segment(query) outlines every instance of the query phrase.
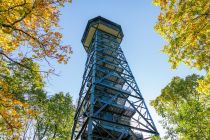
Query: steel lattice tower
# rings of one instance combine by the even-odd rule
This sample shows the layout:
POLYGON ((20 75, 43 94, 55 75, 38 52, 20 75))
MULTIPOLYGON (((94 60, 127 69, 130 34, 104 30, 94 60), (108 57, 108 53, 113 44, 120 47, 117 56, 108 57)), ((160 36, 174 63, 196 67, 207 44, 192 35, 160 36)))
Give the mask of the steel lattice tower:
POLYGON ((85 69, 77 107, 77 111, 76 111, 72 133, 72 139, 105 140, 115 139, 118 140, 132 140, 147 139, 147 138, 155 135, 159 135, 157 130, 148 110, 144 100, 129 67, 120 45, 123 37, 121 26, 106 19, 99 16, 93 19, 89 20, 82 39, 83 45, 87 53, 87 60, 85 65, 85 69))

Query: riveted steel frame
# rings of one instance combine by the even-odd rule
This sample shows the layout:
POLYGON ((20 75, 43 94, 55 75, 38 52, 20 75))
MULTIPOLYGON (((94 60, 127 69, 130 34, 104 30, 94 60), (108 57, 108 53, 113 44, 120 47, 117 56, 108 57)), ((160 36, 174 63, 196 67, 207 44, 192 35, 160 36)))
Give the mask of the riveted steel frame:
POLYGON ((122 50, 119 43, 114 40, 107 39, 113 43, 116 43, 117 47, 113 47, 108 43, 102 43, 100 38, 105 38, 104 36, 100 36, 100 31, 96 31, 90 47, 88 53, 81 89, 79 95, 79 99, 75 116, 74 121, 74 125, 72 131, 72 139, 81 139, 82 135, 87 135, 85 136, 88 140, 97 139, 120 139, 129 134, 138 139, 137 133, 141 133, 143 136, 143 140, 153 135, 159 135, 154 123, 143 98, 141 93, 137 84, 122 50), (109 106, 114 106, 117 98, 121 98, 125 100, 126 107, 132 109, 135 114, 131 118, 129 124, 124 124, 120 122, 112 121, 101 118, 99 114, 106 111, 109 106), (107 79, 111 77, 115 77, 121 80, 123 86, 121 91, 113 86, 108 85, 103 82, 106 78, 107 79), (111 96, 108 100, 102 101, 100 97, 105 95, 102 90, 100 93, 96 93, 96 89, 98 87, 111 90, 116 92, 116 94, 111 96), (114 136, 112 132, 108 131, 103 127, 102 123, 108 124, 117 128, 121 128, 125 131, 118 136, 114 136), (106 73, 102 77, 98 78, 96 74, 100 72, 101 73, 106 73), (103 69, 102 64, 108 65, 112 68, 103 69), (106 137, 100 135, 101 130, 106 133, 106 137), (95 106, 99 101, 100 107, 95 110, 95 106), (93 129, 97 132, 97 136, 93 134, 93 129), (103 56, 104 54, 109 60, 105 59, 103 56), (104 53, 108 51, 110 53, 104 53), (128 91, 130 92, 123 92, 128 91))

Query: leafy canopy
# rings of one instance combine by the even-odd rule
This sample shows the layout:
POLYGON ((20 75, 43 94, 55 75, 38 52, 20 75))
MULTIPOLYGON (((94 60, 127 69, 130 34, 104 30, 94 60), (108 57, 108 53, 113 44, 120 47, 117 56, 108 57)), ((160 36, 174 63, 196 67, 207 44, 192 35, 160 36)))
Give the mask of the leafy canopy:
POLYGON ((33 94, 38 94, 37 90, 41 90, 44 86, 43 77, 40 72, 41 72, 39 65, 36 61, 41 61, 43 60, 49 64, 48 58, 56 60, 60 63, 67 63, 70 53, 72 53, 71 48, 67 45, 63 45, 61 41, 63 35, 58 31, 59 27, 60 8, 64 6, 65 2, 70 2, 70 0, 0 0, 0 137, 5 136, 10 139, 17 138, 24 125, 26 116, 35 116, 34 109, 28 99, 33 94))
POLYGON ((158 21, 155 26, 155 30, 167 41, 162 51, 169 56, 169 61, 172 65, 172 68, 175 68, 182 62, 190 67, 198 68, 196 69, 201 70, 205 70, 206 74, 205 79, 199 81, 200 87, 197 87, 199 91, 210 95, 210 23, 209 21, 210 17, 210 13, 209 0, 153 0, 153 3, 161 8, 161 11, 158 17, 158 21))
POLYGON ((23 127, 24 123, 24 116, 29 115, 33 116, 35 112, 34 111, 30 106, 26 98, 27 97, 31 96, 32 94, 36 94, 35 91, 43 88, 43 80, 40 74, 38 65, 31 60, 29 59, 23 59, 21 63, 28 67, 29 68, 34 70, 32 71, 28 71, 30 70, 24 68, 1 57, 0 58, 0 112, 0 139, 2 134, 3 135, 4 135, 11 139, 18 136, 23 127))
POLYGON ((20 136, 24 139, 40 139, 38 140, 47 139, 58 139, 56 140, 70 139, 71 135, 71 132, 73 124, 75 108, 73 105, 72 98, 69 94, 64 94, 63 92, 59 92, 54 95, 49 97, 44 93, 39 94, 39 95, 34 98, 33 99, 33 107, 35 107, 38 111, 34 118, 29 119, 29 120, 26 126, 33 126, 28 129, 25 129, 25 133, 28 134, 20 136), (29 134, 29 130, 34 130, 33 134, 29 134))
MULTIPOLYGON (((71 53, 71 47, 63 45, 61 43, 62 34, 56 31, 59 26, 58 22, 60 14, 59 8, 63 6, 65 2, 69 1, 71 0, 1 0, 0 3, 0 49, 1 53, 7 54, 11 53, 16 50, 21 46, 22 46, 30 52, 28 56, 34 59, 43 59, 50 58, 55 59, 59 62, 67 63, 69 57, 69 53, 71 53)), ((23 52, 18 53, 22 56, 23 52)))
POLYGON ((161 91, 161 95, 156 98, 155 100, 151 101, 151 104, 162 118, 163 118, 162 123, 163 127, 167 130, 166 138, 177 139, 198 139, 196 140, 205 139, 210 139, 210 126, 209 128, 210 122, 210 97, 205 94, 199 93, 196 89, 198 85, 197 80, 203 79, 197 75, 192 75, 185 78, 185 79, 178 77, 174 77, 168 85, 161 91))

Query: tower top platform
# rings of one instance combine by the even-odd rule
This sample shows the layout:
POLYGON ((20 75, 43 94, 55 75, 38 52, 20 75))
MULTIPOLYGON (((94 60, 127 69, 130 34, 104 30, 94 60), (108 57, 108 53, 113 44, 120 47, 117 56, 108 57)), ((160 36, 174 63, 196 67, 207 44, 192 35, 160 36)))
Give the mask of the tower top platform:
POLYGON ((121 43, 122 40, 124 35, 123 34, 122 29, 120 25, 113 22, 100 16, 96 17, 88 21, 85 31, 82 38, 82 43, 87 53, 87 51, 95 34, 96 30, 100 30, 109 34, 111 34, 111 35, 116 37, 118 42, 121 43))

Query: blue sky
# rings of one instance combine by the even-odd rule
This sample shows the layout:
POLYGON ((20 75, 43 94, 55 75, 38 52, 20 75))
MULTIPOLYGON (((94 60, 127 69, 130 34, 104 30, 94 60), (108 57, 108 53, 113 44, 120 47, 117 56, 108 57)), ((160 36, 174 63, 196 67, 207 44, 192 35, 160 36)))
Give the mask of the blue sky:
POLYGON ((82 80, 82 76, 84 71, 86 57, 87 55, 81 43, 81 39, 86 25, 89 19, 93 18, 100 15, 121 25, 124 33, 124 38, 121 44, 122 50, 123 50, 134 76, 145 100, 154 121, 161 135, 163 135, 163 130, 158 121, 158 117, 153 108, 149 105, 149 101, 153 99, 159 95, 162 88, 169 83, 172 77, 175 76, 185 77, 187 75, 197 72, 182 65, 176 70, 171 70, 167 60, 167 56, 159 51, 165 42, 158 34, 154 32, 153 26, 155 25, 160 9, 152 5, 151 1, 147 0, 134 0, 130 1, 114 0, 73 0, 73 3, 64 7, 61 11, 62 15, 60 20, 60 24, 63 29, 61 31, 63 34, 63 44, 71 44, 73 51, 69 63, 66 65, 53 64, 60 76, 59 77, 55 76, 51 76, 47 83, 46 90, 51 94, 61 91, 68 92, 73 96, 74 102, 78 97, 78 96, 82 80))

